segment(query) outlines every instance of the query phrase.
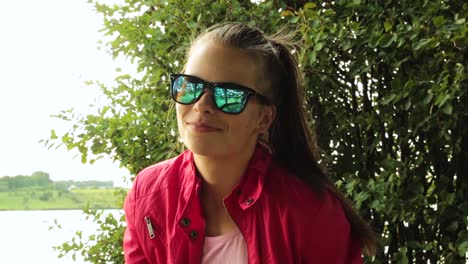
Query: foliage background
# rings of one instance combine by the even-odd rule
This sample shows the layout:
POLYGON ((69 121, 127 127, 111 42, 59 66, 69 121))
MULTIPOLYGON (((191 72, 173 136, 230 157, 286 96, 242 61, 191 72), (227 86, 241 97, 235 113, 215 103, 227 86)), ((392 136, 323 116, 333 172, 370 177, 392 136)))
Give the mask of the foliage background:
MULTIPOLYGON (((69 109, 56 116, 70 122, 70 131, 57 137, 53 132, 49 144, 59 142, 70 149, 79 149, 83 162, 91 162, 104 156, 110 156, 135 174, 147 165, 176 155, 184 148, 178 141, 173 106, 168 93, 168 74, 180 71, 190 40, 211 25, 224 21, 242 21, 273 34, 284 26, 295 32, 303 44, 298 53, 306 84, 308 108, 314 119, 313 125, 324 153, 323 162, 328 166, 338 186, 355 202, 357 207, 381 236, 381 246, 376 257, 366 259, 366 263, 466 263, 468 243, 468 144, 467 29, 468 5, 465 1, 393 0, 374 1, 358 0, 312 1, 263 1, 255 3, 239 0, 204 1, 200 0, 154 0, 144 1, 126 0, 120 4, 111 5, 89 0, 104 19, 104 32, 112 38, 104 47, 115 56, 126 56, 138 65, 138 77, 120 72, 114 87, 107 87, 97 81, 88 83, 100 87, 109 100, 109 104, 97 110, 95 115, 77 116, 69 109)), ((79 250, 92 263, 123 263, 122 247, 123 219, 108 219, 102 222, 103 235, 87 243, 65 243, 59 248, 62 254, 79 250)))

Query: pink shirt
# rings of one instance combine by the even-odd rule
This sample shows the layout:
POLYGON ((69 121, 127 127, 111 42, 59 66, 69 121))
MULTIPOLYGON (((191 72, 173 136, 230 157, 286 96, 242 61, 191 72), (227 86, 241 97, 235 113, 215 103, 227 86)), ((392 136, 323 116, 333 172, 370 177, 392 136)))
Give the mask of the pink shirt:
POLYGON ((248 259, 246 243, 239 229, 237 227, 232 231, 224 235, 213 237, 205 237, 204 240, 203 251, 202 264, 222 263, 231 264, 248 264, 248 259))

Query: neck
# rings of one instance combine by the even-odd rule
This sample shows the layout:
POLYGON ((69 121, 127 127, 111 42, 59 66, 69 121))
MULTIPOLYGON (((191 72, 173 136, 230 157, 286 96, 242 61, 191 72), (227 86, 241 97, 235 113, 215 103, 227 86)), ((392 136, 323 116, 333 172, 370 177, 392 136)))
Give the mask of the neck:
POLYGON ((227 157, 217 157, 203 156, 193 153, 195 164, 203 180, 203 196, 208 197, 217 201, 222 202, 225 197, 229 195, 241 179, 255 150, 255 146, 248 151, 244 151, 240 154, 227 157))

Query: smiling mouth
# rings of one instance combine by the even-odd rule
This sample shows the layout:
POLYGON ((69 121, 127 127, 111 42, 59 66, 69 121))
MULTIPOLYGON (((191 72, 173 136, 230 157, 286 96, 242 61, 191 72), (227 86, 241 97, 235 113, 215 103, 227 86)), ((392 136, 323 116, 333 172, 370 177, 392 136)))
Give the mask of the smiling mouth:
POLYGON ((221 131, 221 129, 214 127, 211 126, 203 123, 187 123, 187 124, 193 131, 198 132, 204 133, 205 132, 216 132, 221 131))

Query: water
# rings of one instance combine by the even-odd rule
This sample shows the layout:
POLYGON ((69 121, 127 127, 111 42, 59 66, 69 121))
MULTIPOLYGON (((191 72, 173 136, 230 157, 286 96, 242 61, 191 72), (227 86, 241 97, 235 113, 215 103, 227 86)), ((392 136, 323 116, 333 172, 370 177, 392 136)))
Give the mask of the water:
MULTIPOLYGON (((48 211, 0 211, 0 264, 27 264, 31 263, 64 264, 85 264, 79 253, 76 256, 76 261, 74 262, 71 256, 66 256, 62 258, 58 258, 58 252, 51 248, 71 240, 77 230, 82 230, 84 239, 91 234, 96 234, 98 226, 90 220, 85 219, 86 216, 79 210, 52 210, 48 211), (61 229, 53 229, 49 230, 49 226, 54 226, 55 218, 62 227, 61 229)), ((106 213, 111 212, 115 216, 120 214, 121 210, 106 210, 106 213)))

